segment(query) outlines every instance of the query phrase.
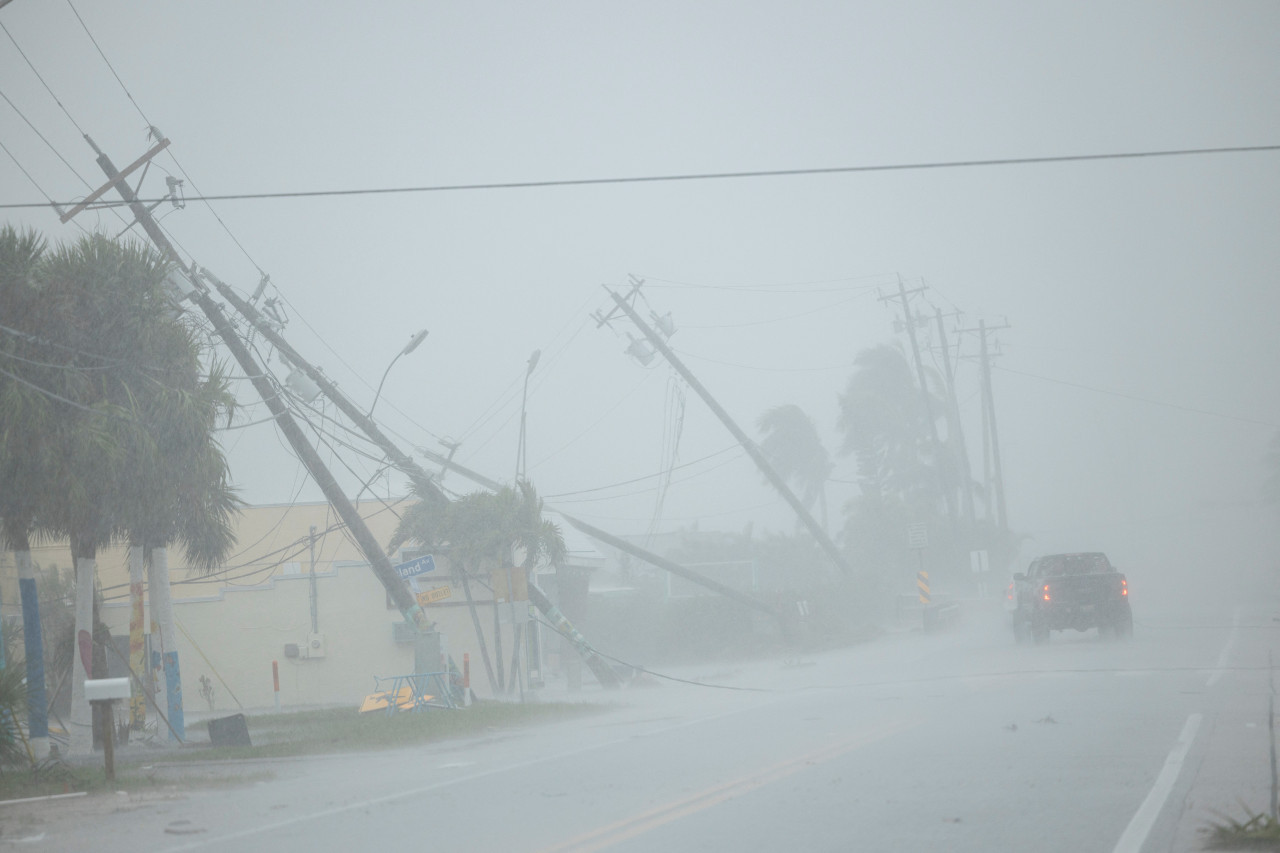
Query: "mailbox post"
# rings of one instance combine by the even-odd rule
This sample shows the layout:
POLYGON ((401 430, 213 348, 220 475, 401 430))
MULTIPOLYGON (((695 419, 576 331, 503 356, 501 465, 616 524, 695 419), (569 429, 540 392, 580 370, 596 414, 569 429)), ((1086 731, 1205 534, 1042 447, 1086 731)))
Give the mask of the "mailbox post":
POLYGON ((103 730, 103 737, 106 779, 114 782, 114 717, 111 711, 113 701, 120 699, 128 699, 131 694, 129 678, 113 678, 111 679, 89 679, 84 682, 85 698, 96 708, 103 730))

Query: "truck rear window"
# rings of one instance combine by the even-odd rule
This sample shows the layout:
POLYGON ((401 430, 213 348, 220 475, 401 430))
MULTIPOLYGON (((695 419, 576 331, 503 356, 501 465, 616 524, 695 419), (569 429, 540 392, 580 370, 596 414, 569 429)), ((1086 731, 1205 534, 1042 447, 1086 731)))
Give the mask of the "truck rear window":
POLYGON ((1036 573, 1041 577, 1056 577, 1091 574, 1109 572, 1113 570, 1105 555, 1100 553, 1061 555, 1041 558, 1036 573))

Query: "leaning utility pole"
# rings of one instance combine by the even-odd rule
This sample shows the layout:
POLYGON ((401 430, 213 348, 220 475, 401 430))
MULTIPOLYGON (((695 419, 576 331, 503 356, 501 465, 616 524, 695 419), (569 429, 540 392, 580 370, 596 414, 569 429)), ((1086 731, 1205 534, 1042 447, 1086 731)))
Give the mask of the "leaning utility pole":
MULTIPOLYGON (((373 419, 343 394, 324 372, 300 355, 256 308, 206 269, 201 269, 199 277, 213 284, 220 294, 248 320, 255 330, 262 334, 292 366, 302 370, 339 409, 374 443, 386 454, 392 465, 411 479, 418 488, 424 500, 448 500, 430 474, 386 436, 373 419)), ((533 603, 571 642, 600 682, 607 687, 620 686, 616 674, 577 630, 542 594, 530 596, 533 603)), ((500 483, 453 461, 451 453, 447 458, 422 449, 423 455, 493 491, 501 489, 500 483)))
POLYGON ((711 409, 749 455, 774 488, 782 495, 837 567, 846 576, 851 576, 851 571, 838 548, 777 473, 762 451, 719 404, 674 353, 663 338, 646 323, 624 297, 606 288, 608 293, 617 305, 711 409))
POLYGON ((942 456, 942 447, 933 410, 931 397, 926 382, 915 329, 915 320, 909 306, 909 295, 921 292, 926 288, 922 287, 907 291, 903 279, 898 276, 898 296, 880 297, 880 301, 899 300, 902 306, 904 321, 912 351, 914 364, 927 417, 935 458, 935 469, 951 525, 955 527, 956 515, 953 495, 945 480, 940 463, 942 456))
MULTIPOLYGON (((198 277, 192 275, 194 288, 187 295, 205 314, 270 411, 277 425, 351 533, 393 601, 406 620, 422 630, 430 630, 430 621, 392 566, 386 554, 305 435, 245 343, 220 306, 199 283, 198 277)), ((181 258, 146 207, 116 169, 109 157, 86 135, 86 139, 97 155, 97 162, 117 191, 126 202, 147 234, 166 256, 182 266, 181 258)))
MULTIPOLYGON (((426 492, 423 496, 443 496, 430 473, 421 468, 416 461, 402 451, 383 433, 369 416, 346 397, 322 370, 312 364, 291 347, 279 331, 251 304, 206 270, 201 269, 200 276, 213 284, 227 301, 295 367, 301 369, 339 409, 351 419, 387 456, 395 467, 407 475, 426 492)), ((442 470, 453 470, 475 483, 493 491, 502 489, 501 483, 454 461, 455 445, 447 456, 419 447, 419 452, 426 458, 442 466, 442 470)), ((628 543, 637 557, 655 566, 670 571, 671 562, 628 543)), ((720 585, 691 570, 680 567, 688 580, 720 593, 720 585)), ((583 529, 584 524, 561 510, 556 510, 573 526, 583 529)), ((761 607, 760 603, 750 598, 753 607, 761 607)))
POLYGON ((444 495, 428 474, 386 436, 371 417, 342 393, 323 371, 303 358, 255 307, 206 269, 200 268, 198 275, 213 285, 224 299, 246 318, 256 331, 263 335, 292 366, 302 370, 338 408, 387 455, 393 466, 409 476, 423 493, 423 497, 445 499, 444 495))

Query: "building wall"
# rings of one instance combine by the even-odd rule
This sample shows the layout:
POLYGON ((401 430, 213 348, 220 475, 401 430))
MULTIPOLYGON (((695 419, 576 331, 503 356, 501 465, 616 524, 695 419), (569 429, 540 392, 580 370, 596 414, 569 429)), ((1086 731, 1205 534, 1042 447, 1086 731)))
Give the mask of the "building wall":
MULTIPOLYGON (((226 588, 209 597, 174 600, 174 614, 178 632, 185 707, 193 712, 210 710, 200 692, 202 675, 214 683, 214 712, 238 710, 236 699, 243 708, 272 708, 275 702, 271 662, 279 663, 281 708, 357 703, 375 688, 374 676, 391 676, 414 672, 413 646, 395 641, 393 624, 404 621, 398 611, 387 606, 387 595, 367 564, 340 564, 316 576, 317 621, 324 654, 311 650, 310 575, 277 575, 264 584, 250 588, 226 588), (285 644, 297 644, 299 657, 287 657, 285 644)), ((427 607, 456 663, 461 667, 464 653, 471 653, 473 665, 481 663, 468 609, 452 601, 427 607)), ((105 605, 100 616, 116 635, 128 633, 128 602, 105 605)), ((474 668, 472 684, 478 695, 487 695, 487 683, 474 668)), ((483 608, 482 625, 492 624, 491 606, 483 608)), ((450 585, 444 579, 421 584, 427 589, 450 585)))
MULTIPOLYGON (((364 557, 344 531, 327 503, 246 507, 236 519, 237 547, 225 563, 211 571, 195 569, 180 550, 170 550, 169 558, 185 708, 194 713, 210 710, 200 691, 202 675, 214 684, 214 713, 274 707, 272 661, 279 663, 281 707, 356 704, 374 689, 374 677, 407 674, 414 670, 413 646, 395 641, 393 624, 404 621, 364 557), (316 570, 318 625, 325 649, 325 656, 307 655, 311 631, 310 572, 316 570), (298 644, 300 657, 286 657, 285 644, 298 644)), ((464 653, 470 653, 473 690, 482 698, 489 694, 473 623, 460 586, 448 580, 448 559, 437 554, 437 570, 418 579, 421 591, 448 585, 451 597, 425 608, 442 633, 447 652, 461 669, 464 653)), ((115 635, 127 635, 129 625, 127 547, 101 548, 97 561, 98 585, 105 600, 100 616, 115 635)), ((378 542, 389 542, 405 501, 364 501, 356 507, 378 542)), ((0 561, 0 592, 4 617, 20 619, 15 562, 7 552, 0 561)), ((56 566, 65 572, 73 563, 67 543, 43 543, 33 548, 33 560, 45 571, 56 566)), ((489 652, 494 651, 492 597, 482 584, 472 583, 489 652)), ((504 667, 511 662, 511 624, 503 623, 504 667)))

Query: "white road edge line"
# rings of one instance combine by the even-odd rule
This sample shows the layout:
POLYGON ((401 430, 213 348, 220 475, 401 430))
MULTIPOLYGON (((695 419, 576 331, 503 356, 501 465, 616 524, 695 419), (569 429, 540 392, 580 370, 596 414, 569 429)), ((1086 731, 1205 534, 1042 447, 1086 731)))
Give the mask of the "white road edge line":
POLYGON ((1211 687, 1219 680, 1224 673, 1231 652, 1238 638, 1241 618, 1241 608, 1237 607, 1234 614, 1232 630, 1217 662, 1215 669, 1208 678, 1206 686, 1211 687))
POLYGON ((1180 773, 1183 762, 1193 743, 1203 715, 1196 713, 1189 716, 1154 785, 1125 830, 1114 849, 1113 853, 1139 853, 1168 797, 1180 773))

